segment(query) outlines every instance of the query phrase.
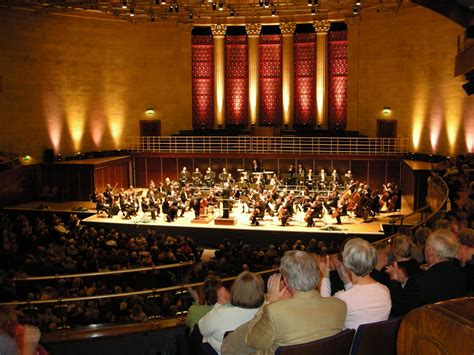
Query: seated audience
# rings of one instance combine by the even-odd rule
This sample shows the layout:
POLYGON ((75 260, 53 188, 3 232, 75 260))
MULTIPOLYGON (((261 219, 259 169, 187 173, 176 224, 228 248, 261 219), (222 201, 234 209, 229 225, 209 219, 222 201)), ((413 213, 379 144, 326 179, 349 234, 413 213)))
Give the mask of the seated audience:
MULTIPOLYGON (((203 342, 207 342, 213 347, 216 352, 221 353, 221 347, 225 332, 233 330, 252 319, 264 301, 264 283, 262 279, 259 275, 247 271, 243 271, 237 278, 232 285, 230 292, 230 303, 224 304, 216 303, 211 311, 198 321, 200 331, 203 336, 203 342)), ((222 292, 222 288, 218 291, 222 292)))
POLYGON ((217 275, 213 277, 209 277, 205 280, 204 285, 204 304, 201 304, 200 300, 199 295, 196 291, 190 288, 188 290, 192 296, 194 301, 193 306, 192 304, 188 310, 186 320, 186 324, 189 329, 189 332, 192 333, 194 327, 202 317, 208 313, 212 309, 215 304, 219 302, 218 294, 219 289, 224 288, 223 284, 221 280, 217 275))
POLYGON ((394 258, 398 265, 398 267, 406 273, 407 277, 409 277, 421 271, 419 267, 419 263, 415 259, 411 258, 412 241, 409 236, 401 234, 393 238, 392 245, 392 251, 394 258))
MULTIPOLYGON (((345 302, 347 306, 347 314, 344 325, 345 329, 357 329, 360 324, 371 323, 386 320, 390 314, 391 304, 390 293, 387 287, 375 281, 370 275, 376 263, 376 249, 368 242, 360 238, 356 238, 348 241, 345 245, 342 254, 343 260, 343 264, 339 263, 335 266, 344 284, 345 290, 337 292, 334 297, 338 298, 345 302)), ((321 284, 321 295, 328 298, 331 294, 331 285, 329 279, 329 256, 326 256, 326 262, 320 263, 320 266, 323 277, 321 284)))
POLYGON ((465 275, 462 270, 451 261, 456 255, 458 246, 457 238, 453 233, 446 229, 441 229, 432 233, 428 238, 426 242, 425 253, 425 259, 428 264, 427 270, 408 277, 401 270, 395 261, 387 270, 391 280, 389 285, 392 301, 392 315, 402 315, 415 308, 423 305, 464 296, 466 293, 466 286, 465 275))
POLYGON ((245 341, 247 345, 255 349, 257 354, 272 353, 280 346, 305 343, 336 334, 343 329, 344 321, 346 314, 346 306, 344 302, 335 298, 323 298, 315 288, 319 281, 319 269, 316 261, 309 253, 302 251, 288 251, 281 260, 280 274, 272 275, 268 281, 267 302, 259 311, 254 319, 249 323, 245 341))

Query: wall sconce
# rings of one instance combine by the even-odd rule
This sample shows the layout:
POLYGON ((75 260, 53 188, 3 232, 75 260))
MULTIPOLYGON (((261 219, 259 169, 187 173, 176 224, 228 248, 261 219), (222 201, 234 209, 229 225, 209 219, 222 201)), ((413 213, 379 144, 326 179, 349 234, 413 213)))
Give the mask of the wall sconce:
POLYGON ((146 113, 149 117, 150 116, 154 115, 155 112, 153 108, 148 108, 146 109, 146 113))
POLYGON ((26 154, 22 156, 22 160, 25 162, 30 162, 32 158, 31 157, 30 155, 26 154))
POLYGON ((386 116, 391 114, 391 110, 390 107, 384 107, 383 110, 383 114, 386 115, 386 116))

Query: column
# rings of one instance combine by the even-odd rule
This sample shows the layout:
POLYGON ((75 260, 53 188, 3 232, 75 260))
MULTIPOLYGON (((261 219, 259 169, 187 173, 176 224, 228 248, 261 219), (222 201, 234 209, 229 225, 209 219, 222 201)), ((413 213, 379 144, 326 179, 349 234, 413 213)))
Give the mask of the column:
POLYGON ((291 128, 294 122, 294 34, 296 27, 296 23, 280 23, 279 27, 283 36, 282 41, 282 102, 283 106, 282 117, 282 121, 283 125, 287 125, 291 128))
POLYGON ((225 62, 224 39, 227 27, 225 24, 213 24, 211 27, 214 43, 214 128, 216 128, 220 125, 225 128, 225 97, 224 93, 225 87, 225 62))
POLYGON ((313 24, 317 37, 317 42, 316 77, 316 124, 322 126, 327 126, 328 112, 328 36, 328 32, 330 28, 330 21, 326 20, 316 20, 313 24))
POLYGON ((348 55, 348 62, 347 91, 347 107, 346 130, 350 130, 359 131, 359 90, 358 86, 359 80, 359 38, 360 16, 354 17, 346 18, 345 22, 347 25, 348 55))
POLYGON ((249 125, 257 125, 259 121, 259 50, 259 37, 262 25, 260 24, 246 24, 245 26, 248 38, 248 71, 249 105, 249 125))

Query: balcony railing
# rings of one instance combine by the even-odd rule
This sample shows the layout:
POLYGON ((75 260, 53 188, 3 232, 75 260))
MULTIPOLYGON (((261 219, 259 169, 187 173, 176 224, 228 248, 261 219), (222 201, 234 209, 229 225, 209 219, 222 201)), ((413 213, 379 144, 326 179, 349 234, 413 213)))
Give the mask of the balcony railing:
POLYGON ((305 154, 350 155, 403 155, 408 153, 408 138, 386 138, 320 137, 277 137, 255 136, 140 136, 127 137, 127 150, 134 152, 175 153, 193 153, 254 154, 305 154))

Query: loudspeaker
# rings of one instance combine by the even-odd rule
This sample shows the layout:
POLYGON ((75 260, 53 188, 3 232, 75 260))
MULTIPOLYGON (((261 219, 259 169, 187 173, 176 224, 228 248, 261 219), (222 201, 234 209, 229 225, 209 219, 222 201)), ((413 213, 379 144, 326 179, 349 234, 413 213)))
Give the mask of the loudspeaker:
POLYGON ((462 85, 462 87, 468 96, 474 94, 474 82, 473 80, 469 80, 468 82, 462 85))
POLYGON ((46 163, 54 163, 54 150, 52 149, 45 149, 44 152, 44 156, 43 161, 46 163))

